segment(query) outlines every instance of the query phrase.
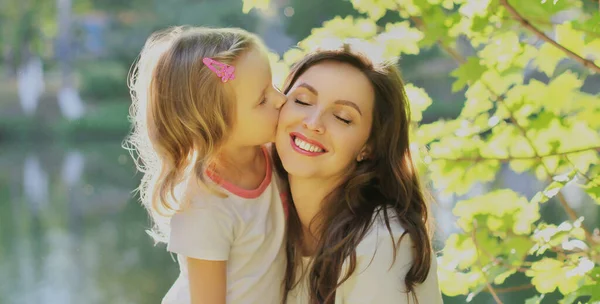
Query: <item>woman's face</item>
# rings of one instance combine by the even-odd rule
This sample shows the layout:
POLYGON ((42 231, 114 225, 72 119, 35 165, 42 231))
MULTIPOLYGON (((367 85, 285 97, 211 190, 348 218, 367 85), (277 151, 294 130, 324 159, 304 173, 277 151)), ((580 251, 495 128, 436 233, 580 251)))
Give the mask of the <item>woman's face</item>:
POLYGON ((291 175, 301 177, 335 178, 344 176, 355 164, 359 155, 368 154, 367 142, 372 126, 374 102, 374 93, 371 83, 363 73, 349 64, 327 61, 311 67, 299 77, 287 94, 288 101, 281 109, 275 141, 278 153, 285 169, 291 175))

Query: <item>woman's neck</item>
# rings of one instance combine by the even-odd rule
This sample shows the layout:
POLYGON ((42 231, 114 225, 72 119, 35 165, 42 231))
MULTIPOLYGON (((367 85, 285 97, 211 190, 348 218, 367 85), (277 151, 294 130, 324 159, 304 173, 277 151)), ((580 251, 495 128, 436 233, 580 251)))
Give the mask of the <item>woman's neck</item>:
POLYGON ((288 177, 293 201, 302 226, 302 255, 312 255, 316 249, 319 237, 320 237, 318 229, 321 223, 315 219, 321 208, 321 204, 330 193, 332 193, 339 183, 336 179, 327 179, 309 178, 295 177, 291 175, 288 177))

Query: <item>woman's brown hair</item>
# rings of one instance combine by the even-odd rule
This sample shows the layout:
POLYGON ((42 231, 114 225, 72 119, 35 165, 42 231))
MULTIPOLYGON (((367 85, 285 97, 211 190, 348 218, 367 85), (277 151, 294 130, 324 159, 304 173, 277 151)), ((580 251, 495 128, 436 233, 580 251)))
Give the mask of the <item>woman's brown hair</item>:
POLYGON ((202 62, 206 56, 227 64, 234 65, 236 60, 253 48, 264 49, 263 44, 258 37, 244 30, 231 28, 214 29, 210 28, 175 27, 153 33, 148 39, 132 71, 129 84, 131 91, 132 103, 130 112, 133 128, 125 146, 132 151, 138 170, 144 173, 138 190, 143 204, 151 215, 154 225, 151 234, 157 241, 165 241, 168 230, 168 221, 171 215, 182 208, 182 204, 175 188, 191 175, 197 177, 201 186, 205 183, 205 168, 213 159, 218 150, 227 139, 230 128, 235 120, 235 97, 232 89, 202 62))
MULTIPOLYGON (((410 113, 409 104, 399 70, 392 62, 373 64, 367 57, 351 51, 346 47, 342 50, 318 51, 310 54, 294 65, 284 85, 286 95, 299 77, 310 68, 324 62, 337 62, 350 65, 363 73, 372 84, 375 94, 372 131, 367 142, 372 152, 366 160, 359 162, 343 183, 327 196, 316 218, 320 224, 316 231, 317 246, 312 264, 304 275, 309 275, 309 291, 310 303, 334 303, 337 288, 351 276, 356 269, 356 248, 377 219, 382 217, 393 240, 391 221, 398 220, 405 231, 394 245, 394 253, 405 235, 409 236, 413 245, 413 262, 403 282, 407 291, 407 298, 411 294, 416 301, 414 291, 416 285, 425 281, 431 268, 432 254, 431 238, 428 220, 428 208, 411 155, 409 144, 410 113), (342 275, 342 264, 348 260, 348 271, 342 275)), ((284 281, 285 297, 300 282, 296 273, 301 262, 300 250, 303 237, 302 225, 286 184, 290 200, 287 239, 287 252, 288 264, 284 281)), ((274 150, 275 165, 280 175, 287 181, 287 176, 280 159, 274 150)))

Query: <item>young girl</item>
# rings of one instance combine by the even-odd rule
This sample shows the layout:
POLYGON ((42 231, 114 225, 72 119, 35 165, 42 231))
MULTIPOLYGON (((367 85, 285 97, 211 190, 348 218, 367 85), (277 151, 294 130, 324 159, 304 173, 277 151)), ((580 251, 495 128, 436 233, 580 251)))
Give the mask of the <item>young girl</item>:
POLYGON ((133 129, 129 141, 139 154, 138 167, 144 174, 139 190, 142 201, 154 220, 153 236, 159 241, 167 241, 167 249, 177 254, 181 273, 162 303, 280 303, 282 298, 282 280, 285 270, 284 236, 285 228, 284 212, 267 151, 262 145, 273 141, 280 108, 286 98, 273 87, 270 67, 264 45, 256 36, 240 29, 217 29, 176 27, 153 34, 145 44, 131 80, 133 129))

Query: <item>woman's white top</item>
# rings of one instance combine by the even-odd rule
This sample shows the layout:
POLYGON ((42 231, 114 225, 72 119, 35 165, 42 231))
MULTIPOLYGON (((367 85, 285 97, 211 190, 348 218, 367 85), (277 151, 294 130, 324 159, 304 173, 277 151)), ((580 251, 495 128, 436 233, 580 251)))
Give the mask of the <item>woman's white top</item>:
MULTIPOLYGON (((411 266, 413 258, 412 248, 412 241, 408 234, 404 236, 396 251, 396 258, 394 263, 393 242, 383 220, 383 216, 381 214, 356 248, 356 268, 353 274, 336 290, 335 304, 367 304, 371 303, 384 304, 415 304, 411 295, 407 295, 404 279, 411 266)), ((420 304, 436 304, 443 303, 438 283, 436 258, 433 258, 429 274, 424 283, 415 287, 415 294, 420 304)), ((303 279, 288 295, 286 304, 307 304, 309 300, 308 294, 309 288, 308 276, 304 275, 303 279)), ((397 220, 390 219, 390 226, 396 243, 405 230, 397 220)), ((306 270, 310 265, 311 257, 304 257, 301 267, 306 270)), ((342 267, 342 274, 346 271, 349 262, 347 260, 342 267)), ((302 269, 297 270, 297 279, 301 278, 302 269)))

